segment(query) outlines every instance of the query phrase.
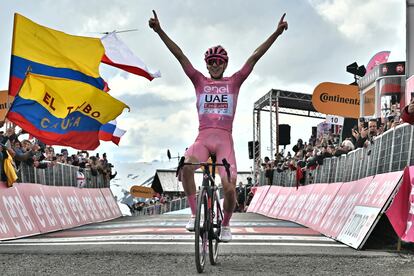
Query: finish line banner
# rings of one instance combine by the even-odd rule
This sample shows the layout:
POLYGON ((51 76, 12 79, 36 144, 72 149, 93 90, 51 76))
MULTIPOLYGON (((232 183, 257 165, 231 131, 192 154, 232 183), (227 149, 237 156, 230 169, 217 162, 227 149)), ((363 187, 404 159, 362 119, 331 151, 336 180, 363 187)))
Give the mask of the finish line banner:
POLYGON ((9 188, 0 187, 0 240, 5 240, 18 238, 70 228, 91 223, 105 221, 113 219, 122 216, 122 215, 109 188, 95 189, 83 189, 72 187, 58 187, 27 183, 16 183, 13 187, 9 188))
MULTIPOLYGON (((253 206, 249 206, 248 211, 262 214, 274 218, 292 221, 307 226, 356 249, 360 249, 363 245, 376 225, 380 217, 396 194, 398 188, 402 182, 403 171, 399 171, 367 177, 356 181, 340 183, 322 184, 313 184, 299 187, 298 191, 295 187, 264 186, 257 189, 262 192, 256 193, 252 201, 253 206)), ((414 224, 409 231, 407 220, 414 223, 414 211, 408 216, 408 209, 404 211, 400 209, 398 213, 406 213, 405 226, 409 237, 411 231, 414 237, 414 224)), ((408 207, 408 200, 407 191, 400 190, 390 208, 397 204, 400 194, 405 194, 406 203, 408 207)), ((410 195, 411 206, 414 206, 414 195, 410 195)), ((411 168, 413 179, 409 184, 414 183, 414 167, 411 168)))

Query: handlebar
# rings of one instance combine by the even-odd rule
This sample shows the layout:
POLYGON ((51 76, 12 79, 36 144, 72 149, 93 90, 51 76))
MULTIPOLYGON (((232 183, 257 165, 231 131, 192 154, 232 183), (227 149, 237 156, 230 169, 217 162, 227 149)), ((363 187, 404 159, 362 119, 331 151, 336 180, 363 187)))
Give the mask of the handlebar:
POLYGON ((222 163, 215 163, 215 160, 213 160, 213 163, 201 162, 197 163, 185 162, 185 157, 181 157, 181 158, 177 167, 176 174, 176 176, 177 178, 180 171, 184 166, 188 165, 201 166, 205 167, 214 166, 221 166, 225 167, 226 172, 229 183, 230 181, 230 165, 225 158, 223 160, 222 158, 222 163))

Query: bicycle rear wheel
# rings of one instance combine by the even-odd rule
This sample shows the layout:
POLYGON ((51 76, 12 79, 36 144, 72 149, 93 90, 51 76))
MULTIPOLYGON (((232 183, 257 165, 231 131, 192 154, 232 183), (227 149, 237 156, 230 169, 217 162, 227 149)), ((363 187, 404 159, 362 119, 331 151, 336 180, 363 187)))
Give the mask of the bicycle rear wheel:
POLYGON ((197 271, 200 273, 203 272, 205 264, 208 248, 208 207, 207 205, 208 201, 207 190, 203 187, 200 192, 198 199, 197 210, 194 228, 195 230, 195 259, 197 271))
POLYGON ((210 216, 212 219, 209 236, 209 256, 210 262, 213 266, 217 264, 218 254, 219 240, 221 229, 221 224, 223 219, 223 215, 220 204, 220 200, 217 192, 214 192, 212 198, 211 205, 212 203, 211 208, 212 216, 210 216))

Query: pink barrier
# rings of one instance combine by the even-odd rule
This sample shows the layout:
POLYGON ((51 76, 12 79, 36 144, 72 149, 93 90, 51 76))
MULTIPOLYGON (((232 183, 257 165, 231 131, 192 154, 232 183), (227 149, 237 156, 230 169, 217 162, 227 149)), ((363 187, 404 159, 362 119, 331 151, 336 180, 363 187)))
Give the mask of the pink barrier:
POLYGON ((72 187, 49 187, 50 197, 54 199, 56 209, 59 214, 60 219, 62 223, 69 228, 91 223, 94 222, 90 217, 88 211, 78 195, 78 190, 85 190, 72 187), (66 215, 66 220, 65 217, 65 213, 66 215))
POLYGON ((50 197, 44 194, 42 187, 44 185, 36 184, 15 184, 14 186, 16 190, 26 202, 28 206, 28 210, 31 218, 35 221, 38 228, 41 233, 49 232, 63 229, 62 224, 58 221, 58 217, 50 197))
POLYGON ((270 186, 262 186, 257 188, 253 198, 248 207, 247 212, 256 212, 259 207, 260 207, 262 200, 266 195, 268 190, 269 190, 270 186))
POLYGON ((342 229, 344 225, 352 211, 358 199, 366 184, 368 184, 374 177, 367 177, 357 181, 347 182, 342 184, 340 189, 338 192, 338 196, 341 196, 343 199, 342 204, 339 205, 337 211, 334 216, 331 228, 327 234, 331 237, 336 238, 342 229))
POLYGON ((118 206, 110 189, 100 189, 102 194, 104 197, 111 213, 110 217, 111 219, 123 216, 118 206))
POLYGON ((306 225, 311 228, 320 231, 318 228, 320 228, 321 222, 339 190, 343 183, 333 183, 331 184, 323 184, 315 185, 307 200, 306 204, 301 213, 307 214, 307 216, 300 216, 296 221, 301 224, 306 225))
POLYGON ((287 217, 291 217, 292 221, 298 222, 301 221, 305 220, 308 218, 312 208, 315 201, 314 192, 316 186, 312 185, 309 185, 302 188, 300 193, 299 189, 295 190, 292 191, 289 199, 291 199, 293 194, 296 193, 297 200, 293 199, 296 203, 287 217))
POLYGON ((0 240, 10 239, 34 235, 58 230, 71 228, 85 224, 109 220, 122 216, 118 206, 109 188, 97 189, 81 189, 73 187, 56 187, 37 184, 21 183, 16 183, 13 187, 7 188, 0 184, 0 240))
MULTIPOLYGON (((400 171, 368 177, 355 181, 345 183, 317 184, 302 186, 297 189, 293 187, 262 187, 260 193, 253 198, 254 206, 249 207, 250 211, 262 214, 274 218, 293 221, 319 231, 324 234, 357 249, 361 248, 378 221, 380 214, 384 212, 386 207, 395 195, 404 172, 400 171)), ((409 177, 405 177, 407 184, 403 185, 396 199, 402 198, 401 192, 405 194, 405 209, 401 210, 393 207, 397 201, 393 202, 387 215, 393 217, 392 223, 400 226, 399 233, 405 232, 407 239, 414 238, 414 211, 403 217, 396 215, 402 212, 408 213, 409 207, 414 205, 414 191, 407 197, 407 191, 412 191, 413 177, 409 177)), ((414 176, 414 169, 410 169, 412 176, 414 176)), ((409 208, 414 210, 414 207, 409 208)))
POLYGON ((264 198, 262 199, 262 203, 258 209, 257 208, 257 213, 265 215, 267 215, 267 214, 272 206, 277 196, 279 191, 279 187, 275 186, 271 186, 268 191, 264 198))
POLYGON ((269 209, 268 216, 274 218, 278 218, 278 216, 281 210, 290 194, 293 190, 292 188, 282 187, 280 187, 278 193, 278 195, 275 201, 274 202, 273 206, 269 209))
POLYGON ((3 237, 3 233, 0 237, 0 239, 6 239, 11 238, 11 233, 15 237, 23 237, 37 234, 41 233, 38 228, 31 216, 25 203, 25 199, 20 196, 17 191, 15 187, 6 189, 2 189, 0 195, 0 211, 4 219, 2 223, 8 223, 3 225, 2 229, 5 229, 4 238, 3 237))
POLYGON ((394 191, 400 182, 403 172, 399 171, 400 172, 394 172, 377 175, 369 183, 363 183, 364 190, 358 194, 359 196, 341 231, 336 239, 357 249, 361 247, 369 235, 368 234, 373 228, 380 217, 380 215, 389 199, 394 195, 394 191))

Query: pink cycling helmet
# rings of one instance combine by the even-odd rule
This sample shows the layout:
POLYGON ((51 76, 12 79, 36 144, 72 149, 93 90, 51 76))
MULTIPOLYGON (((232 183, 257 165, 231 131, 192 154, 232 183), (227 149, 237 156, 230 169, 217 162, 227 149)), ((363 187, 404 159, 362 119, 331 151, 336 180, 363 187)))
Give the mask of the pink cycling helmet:
POLYGON ((208 49, 205 53, 205 57, 204 60, 206 61, 212 58, 218 58, 224 60, 227 64, 228 60, 227 52, 221 45, 217 45, 208 49))

